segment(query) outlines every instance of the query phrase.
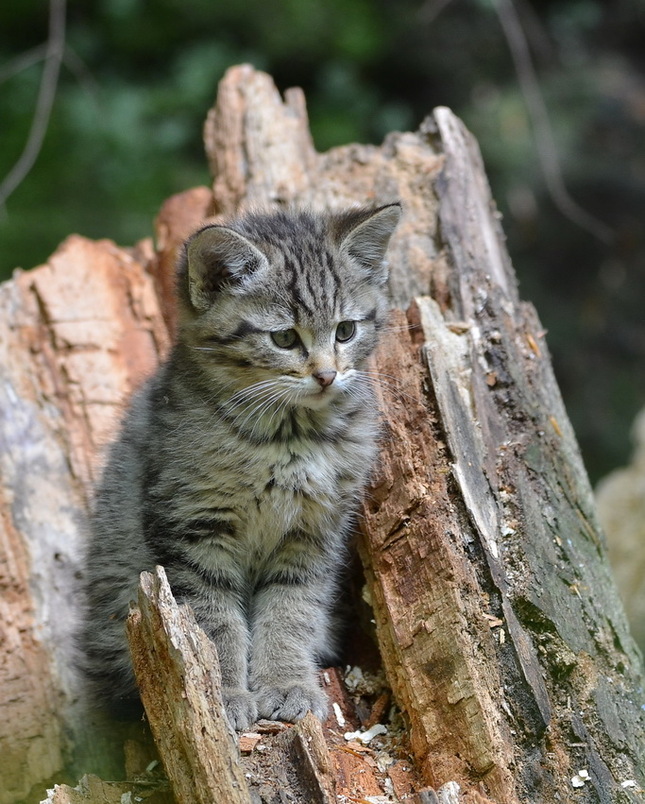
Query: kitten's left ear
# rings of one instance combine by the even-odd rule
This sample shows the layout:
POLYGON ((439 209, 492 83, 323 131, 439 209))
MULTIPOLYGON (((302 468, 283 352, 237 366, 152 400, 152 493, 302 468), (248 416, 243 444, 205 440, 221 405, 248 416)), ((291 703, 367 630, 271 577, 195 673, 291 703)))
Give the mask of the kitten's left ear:
POLYGON ((387 269, 383 264, 386 250, 392 234, 400 219, 402 210, 400 203, 394 203, 371 210, 361 210, 351 211, 341 218, 341 233, 340 248, 352 257, 355 261, 369 272, 369 276, 379 284, 385 283, 387 279, 387 269))
POLYGON ((204 228, 193 235, 186 244, 187 278, 190 301, 197 310, 207 309, 212 303, 214 294, 224 285, 232 286, 241 284, 249 277, 268 264, 267 257, 247 239, 232 229, 219 225, 212 225, 204 228))

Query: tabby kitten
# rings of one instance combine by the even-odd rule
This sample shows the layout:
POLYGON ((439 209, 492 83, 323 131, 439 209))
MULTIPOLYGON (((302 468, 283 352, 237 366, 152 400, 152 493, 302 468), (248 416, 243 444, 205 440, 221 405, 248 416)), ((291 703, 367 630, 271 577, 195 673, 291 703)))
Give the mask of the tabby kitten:
POLYGON ((374 348, 387 313, 387 272, 382 259, 400 215, 400 205, 393 205, 324 215, 305 212, 252 214, 226 225, 208 225, 188 239, 178 270, 179 333, 169 358, 134 398, 118 441, 113 445, 95 503, 87 573, 88 614, 84 634, 88 674, 111 699, 137 696, 123 627, 130 600, 135 599, 139 573, 162 563, 177 600, 191 604, 199 623, 214 642, 220 658, 225 709, 233 727, 245 730, 258 717, 296 721, 310 711, 323 718, 327 699, 317 683, 317 661, 334 653, 330 616, 346 537, 376 453, 376 408, 365 363, 374 348))

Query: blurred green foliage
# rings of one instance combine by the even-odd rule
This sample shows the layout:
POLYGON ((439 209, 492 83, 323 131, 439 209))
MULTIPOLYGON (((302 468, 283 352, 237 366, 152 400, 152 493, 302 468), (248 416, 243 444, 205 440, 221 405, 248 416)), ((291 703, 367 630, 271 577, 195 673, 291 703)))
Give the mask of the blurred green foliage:
MULTIPOLYGON (((549 108, 566 184, 576 201, 615 230, 614 242, 604 245, 557 212, 546 191, 526 107, 492 0, 69 0, 67 50, 56 101, 43 149, 32 171, 0 211, 0 278, 44 261, 66 235, 76 231, 93 238, 111 237, 124 246, 151 234, 153 218, 166 196, 209 180, 201 144, 201 126, 226 67, 247 61, 271 73, 281 89, 300 84, 306 91, 314 139, 319 150, 353 141, 378 142, 391 130, 414 129, 435 105, 447 105, 460 115, 479 140, 497 203, 504 213, 509 248, 521 280, 523 297, 534 301, 547 328, 560 383, 593 478, 627 460, 629 423, 645 399, 645 34, 645 6, 638 0, 515 0, 549 108)), ((20 155, 32 121, 42 62, 9 75, 16 58, 45 42, 49 9, 45 0, 0 3, 0 179, 20 155)))

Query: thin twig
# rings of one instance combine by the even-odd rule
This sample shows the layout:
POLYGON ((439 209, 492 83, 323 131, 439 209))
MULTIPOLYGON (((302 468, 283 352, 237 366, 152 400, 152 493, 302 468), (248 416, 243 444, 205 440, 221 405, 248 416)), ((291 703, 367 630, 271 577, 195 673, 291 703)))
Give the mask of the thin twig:
MULTIPOLYGON (((547 189, 557 209, 570 220, 605 243, 610 243, 615 235, 612 229, 579 206, 570 195, 564 183, 550 120, 530 53, 525 33, 513 0, 491 0, 511 52, 519 84, 528 109, 539 158, 547 189)), ((418 15, 426 24, 431 23, 452 0, 427 0, 420 8, 418 15)), ((525 3, 525 14, 532 12, 532 8, 525 3)), ((542 50, 545 42, 540 42, 542 50)))
POLYGON ((538 155, 549 194, 558 210, 573 222, 603 242, 607 243, 612 241, 614 234, 612 229, 579 206, 571 197, 564 183, 549 116, 539 84, 524 32, 512 0, 493 0, 493 4, 510 49, 521 89, 525 100, 533 128, 538 155))
POLYGON ((50 0, 49 31, 44 66, 34 116, 28 137, 22 153, 13 167, 0 185, 0 207, 4 205, 11 194, 22 182, 33 166, 40 152, 47 129, 56 92, 61 63, 63 59, 65 43, 66 0, 50 0))
POLYGON ((76 79, 81 87, 86 93, 89 100, 94 107, 96 112, 100 113, 100 90, 99 85, 93 74, 84 61, 67 43, 64 52, 63 64, 67 69, 76 79))
POLYGON ((21 54, 11 61, 0 68, 0 84, 4 83, 15 75, 44 60, 47 54, 47 44, 46 42, 21 54))
POLYGON ((528 43, 536 61, 551 62, 554 58, 554 54, 555 50, 554 45, 546 29, 534 7, 531 0, 514 0, 517 14, 528 43))

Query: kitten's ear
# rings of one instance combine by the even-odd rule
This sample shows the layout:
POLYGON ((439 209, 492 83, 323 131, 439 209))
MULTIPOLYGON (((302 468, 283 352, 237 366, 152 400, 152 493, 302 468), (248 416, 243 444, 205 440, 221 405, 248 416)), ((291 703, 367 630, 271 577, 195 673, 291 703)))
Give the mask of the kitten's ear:
POLYGON ((268 264, 266 256, 244 237, 228 227, 213 224, 204 228, 193 235, 186 243, 187 277, 190 300, 193 306, 199 310, 207 309, 213 303, 213 295, 225 284, 232 285, 241 284, 247 278, 268 264))
POLYGON ((383 264, 385 253, 391 236, 400 219, 402 210, 400 203, 394 203, 371 210, 362 210, 350 211, 341 216, 338 222, 339 241, 341 250, 348 254, 369 273, 370 278, 381 284, 387 280, 387 269, 383 264))

